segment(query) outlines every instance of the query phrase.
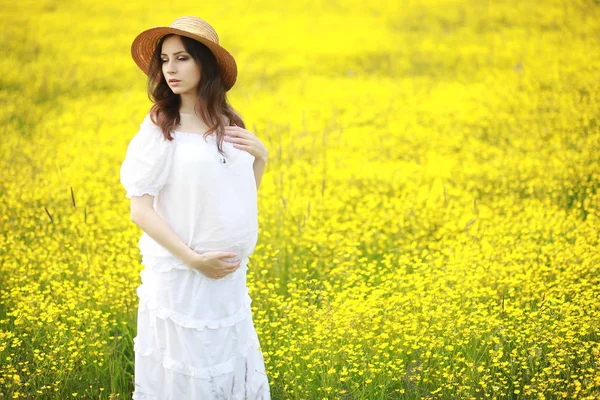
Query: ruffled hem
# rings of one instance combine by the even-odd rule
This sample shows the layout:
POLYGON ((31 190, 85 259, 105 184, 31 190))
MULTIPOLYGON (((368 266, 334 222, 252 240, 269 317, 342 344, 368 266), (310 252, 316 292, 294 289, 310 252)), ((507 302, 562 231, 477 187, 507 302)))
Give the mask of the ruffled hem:
POLYGON ((141 311, 149 310, 155 316, 164 320, 170 320, 176 324, 183 327, 196 329, 202 331, 207 328, 212 329, 217 329, 225 327, 230 327, 247 318, 251 315, 251 306, 252 298, 246 293, 246 299, 240 307, 233 314, 223 318, 215 319, 198 319, 174 310, 161 306, 151 297, 146 295, 143 290, 143 286, 139 286, 137 291, 140 299, 139 307, 141 311))
POLYGON ((198 379, 207 379, 216 377, 234 371, 236 358, 245 357, 248 355, 248 349, 255 344, 251 341, 241 346, 229 360, 209 367, 199 368, 173 359, 166 356, 162 351, 145 346, 138 342, 137 337, 133 339, 134 343, 134 352, 139 356, 148 357, 166 369, 198 379))
POLYGON ((136 391, 133 393, 132 400, 160 400, 160 399, 154 396, 153 396, 139 392, 140 391, 136 391))
POLYGON ((130 198, 134 196, 142 196, 146 194, 148 194, 154 196, 158 196, 159 191, 154 189, 129 189, 125 195, 126 198, 130 198))

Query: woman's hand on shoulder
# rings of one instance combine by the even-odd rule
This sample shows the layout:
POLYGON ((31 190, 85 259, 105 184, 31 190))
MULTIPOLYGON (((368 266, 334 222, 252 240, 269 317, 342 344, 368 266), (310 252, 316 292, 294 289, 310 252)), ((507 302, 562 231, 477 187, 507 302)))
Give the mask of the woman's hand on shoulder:
POLYGON ((255 159, 259 159, 266 162, 268 157, 268 150, 262 142, 255 134, 248 130, 237 126, 225 126, 225 134, 224 141, 233 143, 233 146, 239 149, 247 151, 255 157, 255 159))

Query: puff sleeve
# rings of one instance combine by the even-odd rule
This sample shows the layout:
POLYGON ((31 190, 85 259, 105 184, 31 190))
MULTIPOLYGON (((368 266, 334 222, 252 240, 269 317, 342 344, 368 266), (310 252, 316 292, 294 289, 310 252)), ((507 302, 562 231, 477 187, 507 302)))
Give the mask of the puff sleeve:
POLYGON ((159 192, 166 183, 169 174, 174 147, 172 141, 165 139, 159 127, 153 124, 148 113, 140 125, 140 129, 129 142, 125 157, 120 169, 120 181, 126 192, 125 197, 140 196, 147 194, 157 196, 159 192))

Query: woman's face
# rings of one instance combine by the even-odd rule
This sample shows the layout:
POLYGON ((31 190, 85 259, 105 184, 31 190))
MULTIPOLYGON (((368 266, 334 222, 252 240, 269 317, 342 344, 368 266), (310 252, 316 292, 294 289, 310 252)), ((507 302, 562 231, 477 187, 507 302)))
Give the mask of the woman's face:
POLYGON ((161 55, 162 71, 166 81, 174 93, 178 94, 191 93, 195 93, 200 81, 201 75, 200 67, 185 49, 179 35, 175 35, 167 38, 162 44, 161 55), (175 83, 168 80, 175 79, 180 81, 175 83))

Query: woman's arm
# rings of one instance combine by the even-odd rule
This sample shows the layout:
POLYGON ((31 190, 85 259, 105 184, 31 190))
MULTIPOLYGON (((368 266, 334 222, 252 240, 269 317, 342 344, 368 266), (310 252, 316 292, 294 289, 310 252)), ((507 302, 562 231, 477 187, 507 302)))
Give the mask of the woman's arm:
POLYGON ((266 158, 260 158, 256 157, 253 164, 254 176, 255 176, 257 191, 258 189, 263 175, 267 160, 266 158))
POLYGON ((153 239, 175 256, 187 264, 197 253, 187 246, 176 234, 165 220, 154 210, 153 204, 154 197, 146 194, 140 197, 131 197, 130 219, 153 239))

